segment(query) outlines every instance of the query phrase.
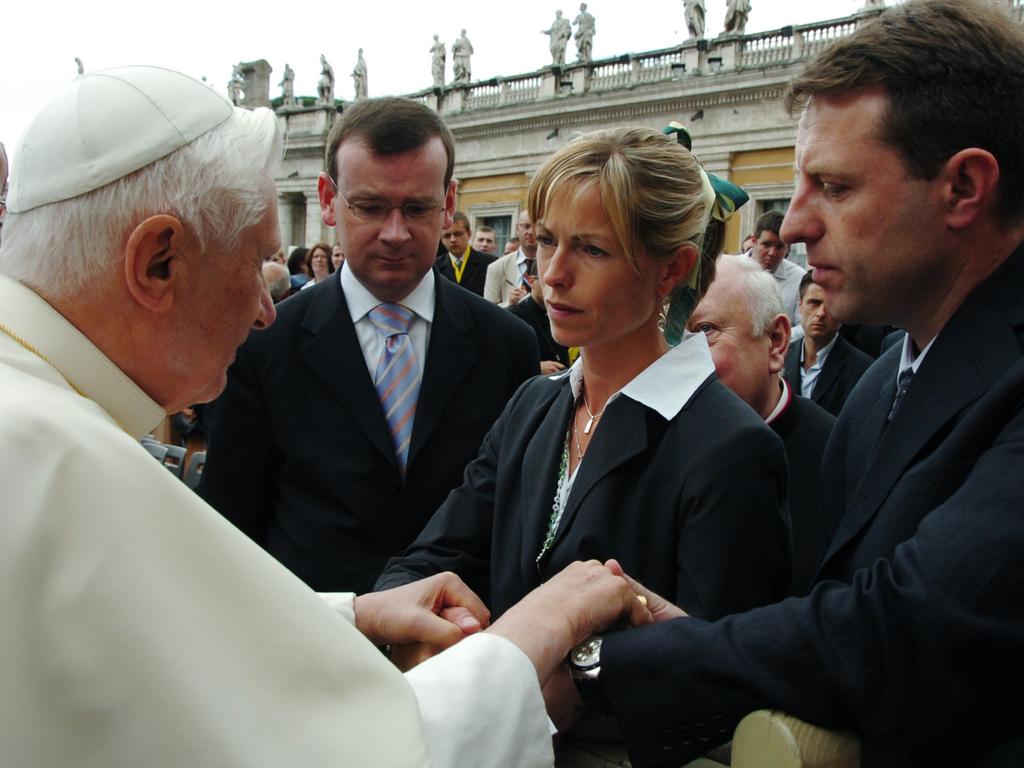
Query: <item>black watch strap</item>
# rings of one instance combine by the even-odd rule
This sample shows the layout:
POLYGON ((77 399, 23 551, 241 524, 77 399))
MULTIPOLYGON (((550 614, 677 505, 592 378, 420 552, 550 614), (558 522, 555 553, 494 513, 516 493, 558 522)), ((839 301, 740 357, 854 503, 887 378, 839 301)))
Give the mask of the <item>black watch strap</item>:
POLYGON ((601 670, 600 652, 603 638, 599 636, 594 636, 575 647, 569 654, 568 661, 571 676, 583 700, 588 707, 602 713, 609 713, 611 709, 610 703, 601 686, 600 674, 601 670))

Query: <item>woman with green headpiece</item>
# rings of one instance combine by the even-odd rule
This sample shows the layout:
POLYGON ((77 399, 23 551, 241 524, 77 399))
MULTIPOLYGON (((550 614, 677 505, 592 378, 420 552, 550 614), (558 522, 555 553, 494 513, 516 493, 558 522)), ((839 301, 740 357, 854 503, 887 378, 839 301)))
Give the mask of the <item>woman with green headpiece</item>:
POLYGON ((582 348, 580 357, 567 372, 528 380, 513 397, 466 471, 464 485, 452 493, 409 550, 390 562, 376 588, 395 586, 445 569, 458 573, 484 600, 496 617, 540 583, 576 560, 617 558, 626 572, 693 615, 712 619, 784 597, 790 574, 786 518, 780 509, 785 490, 785 464, 781 443, 750 408, 719 382, 703 334, 686 335, 674 347, 666 341, 659 324, 666 300, 681 295, 692 306, 707 287, 715 260, 700 249, 714 193, 692 154, 673 139, 648 129, 620 129, 587 135, 569 143, 543 164, 530 185, 528 207, 538 240, 538 269, 554 338, 562 345, 582 348))

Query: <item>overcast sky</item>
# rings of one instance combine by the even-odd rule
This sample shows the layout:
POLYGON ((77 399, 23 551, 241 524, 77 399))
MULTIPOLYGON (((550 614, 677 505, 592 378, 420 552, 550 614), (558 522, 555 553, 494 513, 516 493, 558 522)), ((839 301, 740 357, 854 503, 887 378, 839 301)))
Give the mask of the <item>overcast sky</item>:
MULTIPOLYGON (((99 0, 56 5, 33 0, 5 3, 0 34, 0 138, 16 163, 16 143, 38 110, 76 76, 75 56, 82 58, 86 71, 129 64, 149 64, 169 67, 208 81, 223 94, 234 63, 264 58, 273 66, 271 94, 276 97, 285 62, 296 72, 295 95, 315 95, 320 70, 319 57, 323 52, 336 73, 336 97, 353 98, 352 70, 359 46, 365 49, 370 96, 409 93, 431 86, 431 36, 436 33, 449 47, 464 26, 476 52, 471 59, 474 80, 532 71, 549 64, 548 38, 539 31, 548 28, 558 8, 571 20, 577 15, 579 1, 545 0, 410 2, 406 0, 363 0, 357 3, 239 2, 184 0, 159 5, 141 0, 99 0)), ((588 5, 597 22, 592 55, 597 58, 674 46, 687 37, 682 0, 591 0, 588 5)), ((864 0, 754 0, 747 32, 841 17, 859 10, 864 0)), ((726 0, 707 0, 707 38, 722 32, 726 0)), ((566 59, 575 59, 575 45, 569 43, 566 59)), ((449 51, 447 77, 451 80, 451 55, 449 51)))

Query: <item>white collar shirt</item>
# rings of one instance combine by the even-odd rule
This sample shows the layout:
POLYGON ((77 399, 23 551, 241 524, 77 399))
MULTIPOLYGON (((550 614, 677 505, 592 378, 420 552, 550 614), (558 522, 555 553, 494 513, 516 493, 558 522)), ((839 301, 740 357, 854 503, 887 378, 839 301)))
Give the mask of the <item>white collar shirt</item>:
MULTIPOLYGON (((346 260, 339 271, 342 289, 371 380, 374 378, 384 343, 383 337, 368 315, 372 309, 382 303, 353 274, 346 260)), ((433 270, 429 270, 418 285, 399 303, 414 313, 414 318, 410 326, 409 335, 417 362, 422 376, 426 359, 435 307, 435 283, 433 270)))
POLYGON ((828 344, 818 351, 814 364, 809 368, 804 369, 805 351, 805 344, 801 342, 800 351, 800 377, 801 395, 806 398, 811 398, 816 383, 830 353, 837 343, 838 333, 836 333, 828 344))
MULTIPOLYGON (((605 407, 613 402, 618 396, 624 396, 655 411, 667 420, 673 419, 699 388, 715 370, 713 360, 704 334, 686 332, 681 342, 660 357, 609 398, 605 407)), ((579 398, 583 380, 582 362, 586 351, 582 351, 580 356, 568 371, 550 377, 555 380, 568 375, 574 399, 579 398)))

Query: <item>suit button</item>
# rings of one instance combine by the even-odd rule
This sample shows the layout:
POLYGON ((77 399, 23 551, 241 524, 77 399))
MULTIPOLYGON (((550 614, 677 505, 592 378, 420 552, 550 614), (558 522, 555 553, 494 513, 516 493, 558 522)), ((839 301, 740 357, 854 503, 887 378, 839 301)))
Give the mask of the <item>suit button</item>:
POLYGON ((729 733, 731 729, 729 720, 725 716, 717 715, 710 718, 710 724, 711 726, 717 734, 725 734, 729 733))
POLYGON ((701 742, 707 743, 711 741, 711 730, 707 723, 699 722, 695 726, 696 738, 701 742))
POLYGON ((692 745, 694 740, 692 734, 690 726, 681 726, 679 730, 679 740, 682 745, 687 746, 692 745))
POLYGON ((389 493, 393 494, 397 494, 400 490, 400 486, 398 482, 391 480, 386 480, 385 483, 385 488, 389 493))
POLYGON ((671 751, 676 749, 678 745, 677 737, 672 731, 664 730, 659 733, 659 742, 662 749, 666 751, 671 751))

